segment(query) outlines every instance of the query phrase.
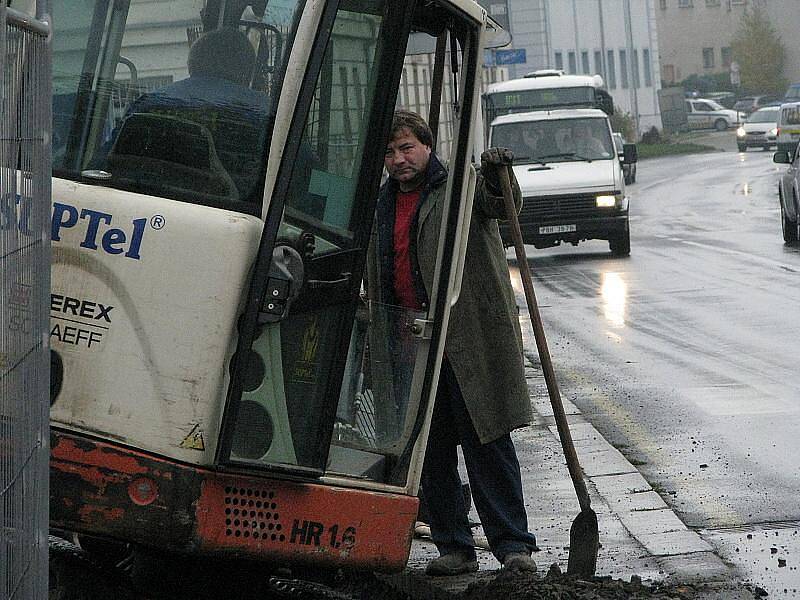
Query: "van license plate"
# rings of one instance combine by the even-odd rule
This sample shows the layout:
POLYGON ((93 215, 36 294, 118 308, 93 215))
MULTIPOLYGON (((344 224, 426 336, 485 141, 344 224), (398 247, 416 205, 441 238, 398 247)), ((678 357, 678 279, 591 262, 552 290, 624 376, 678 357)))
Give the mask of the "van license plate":
POLYGON ((576 225, 572 224, 570 225, 566 225, 544 226, 539 228, 539 234, 552 234, 557 233, 576 232, 576 225))

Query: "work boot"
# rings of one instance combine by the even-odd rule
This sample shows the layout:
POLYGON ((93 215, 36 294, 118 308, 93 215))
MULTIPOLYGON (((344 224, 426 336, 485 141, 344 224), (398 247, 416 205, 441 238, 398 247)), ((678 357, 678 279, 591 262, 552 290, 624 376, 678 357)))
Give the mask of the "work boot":
POLYGON ((451 576, 475 572, 478 572, 478 563, 475 557, 461 552, 453 552, 434 559, 429 562, 426 568, 426 575, 431 576, 451 576))
POLYGON ((504 568, 513 571, 524 572, 537 572, 537 566, 533 558, 528 554, 524 552, 509 552, 502 560, 504 568))

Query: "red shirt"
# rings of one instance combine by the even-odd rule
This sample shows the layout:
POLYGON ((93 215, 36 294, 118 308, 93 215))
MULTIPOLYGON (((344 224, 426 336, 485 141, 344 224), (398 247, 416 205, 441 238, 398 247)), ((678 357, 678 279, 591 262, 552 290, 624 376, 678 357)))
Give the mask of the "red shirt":
POLYGON ((421 197, 421 189, 408 192, 397 191, 395 210, 395 222, 393 235, 394 255, 394 286, 396 298, 401 306, 418 310, 422 308, 417 298, 413 283, 410 248, 411 240, 411 224, 421 197))

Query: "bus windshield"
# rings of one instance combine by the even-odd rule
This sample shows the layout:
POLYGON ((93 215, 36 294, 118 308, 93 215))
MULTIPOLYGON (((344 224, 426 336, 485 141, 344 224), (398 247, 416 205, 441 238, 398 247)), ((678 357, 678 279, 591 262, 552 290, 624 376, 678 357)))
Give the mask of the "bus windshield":
POLYGON ((615 152, 606 118, 572 118, 568 119, 525 121, 500 124, 492 127, 491 145, 510 148, 514 152, 516 164, 605 160, 615 157, 615 152))

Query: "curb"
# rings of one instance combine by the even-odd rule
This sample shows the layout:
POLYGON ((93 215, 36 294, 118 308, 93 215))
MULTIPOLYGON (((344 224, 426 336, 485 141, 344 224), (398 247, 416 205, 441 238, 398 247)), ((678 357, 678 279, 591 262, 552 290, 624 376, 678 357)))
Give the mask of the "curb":
MULTIPOLYGON (((562 398, 574 444, 588 484, 603 501, 629 534, 647 554, 655 559, 667 583, 706 584, 727 583, 736 578, 735 570, 718 556, 711 545, 686 526, 632 464, 595 429, 593 425, 584 419, 579 409, 570 401, 562 398)), ((559 439, 543 377, 537 361, 529 354, 530 365, 526 369, 534 410, 553 436, 559 439)))

